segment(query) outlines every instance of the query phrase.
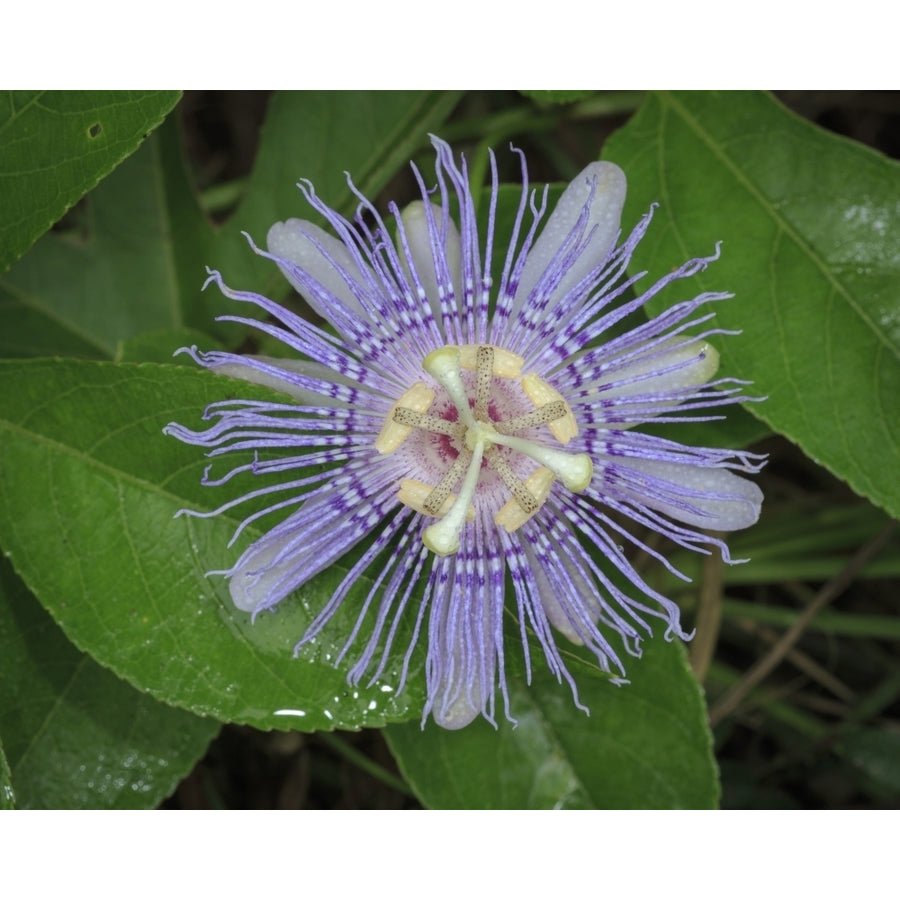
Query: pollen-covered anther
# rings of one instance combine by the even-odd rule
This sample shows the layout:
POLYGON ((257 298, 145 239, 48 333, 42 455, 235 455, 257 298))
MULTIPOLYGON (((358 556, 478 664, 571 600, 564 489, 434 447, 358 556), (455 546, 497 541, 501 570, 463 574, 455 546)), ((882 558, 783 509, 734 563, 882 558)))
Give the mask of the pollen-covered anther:
POLYGON ((549 495, 550 489, 555 479, 554 473, 545 467, 539 467, 527 478, 523 484, 535 502, 530 510, 525 509, 514 495, 495 515, 494 522, 509 533, 514 532, 532 518, 543 505, 549 495))
MULTIPOLYGON (((415 479, 405 479, 401 481, 397 497, 401 502, 418 512, 427 515, 442 517, 446 515, 452 507, 457 495, 452 493, 447 494, 437 512, 432 512, 424 505, 434 490, 433 486, 415 479)), ((467 521, 473 521, 475 517, 475 507, 470 504, 465 517, 467 521)))
POLYGON ((377 451, 382 454, 386 454, 396 451, 416 426, 399 422, 395 418, 396 411, 402 407, 417 413, 425 413, 433 403, 436 393, 422 382, 416 382, 394 404, 385 419, 384 424, 374 445, 377 451))
POLYGON ((499 422, 494 423, 495 430, 504 434, 511 434, 544 424, 548 424, 564 417, 569 414, 569 409, 564 401, 553 401, 529 413, 499 422))
POLYGON ((459 438, 465 434, 465 426, 442 418, 413 410, 406 407, 396 407, 393 412, 394 421, 404 426, 459 438))
POLYGON ((494 376, 510 379, 518 379, 521 375, 521 371, 524 364, 524 358, 506 349, 491 345, 459 345, 461 367, 469 371, 478 371, 478 358, 479 348, 488 347, 493 351, 493 358, 491 370, 494 376))
POLYGON ((534 405, 539 408, 555 402, 562 402, 565 407, 565 414, 561 417, 547 422, 548 427, 556 439, 564 445, 577 435, 579 430, 574 414, 560 393, 535 373, 530 373, 521 378, 522 389, 534 405))

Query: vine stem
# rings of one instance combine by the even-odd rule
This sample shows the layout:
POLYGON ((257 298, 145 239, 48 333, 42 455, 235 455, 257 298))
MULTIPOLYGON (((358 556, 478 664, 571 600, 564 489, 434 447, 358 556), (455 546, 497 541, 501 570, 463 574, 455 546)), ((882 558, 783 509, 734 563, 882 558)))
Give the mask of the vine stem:
POLYGON ((747 696, 782 660, 800 638, 810 622, 826 605, 839 596, 849 585, 869 560, 879 553, 893 533, 896 523, 890 521, 879 534, 857 552, 838 575, 826 584, 787 632, 771 648, 768 653, 756 662, 737 683, 722 696, 710 709, 710 724, 714 726, 736 710, 747 696))
POLYGON ((400 778, 391 773, 343 739, 331 732, 320 731, 315 734, 322 742, 353 764, 390 788, 410 798, 415 796, 406 783, 400 778))

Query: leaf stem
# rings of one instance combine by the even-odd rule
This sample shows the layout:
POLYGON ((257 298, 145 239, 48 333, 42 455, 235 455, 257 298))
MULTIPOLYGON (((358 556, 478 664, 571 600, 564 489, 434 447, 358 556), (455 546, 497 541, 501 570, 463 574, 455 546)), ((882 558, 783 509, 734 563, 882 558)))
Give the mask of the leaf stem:
POLYGON ((319 731, 315 734, 323 743, 374 778, 393 790, 409 797, 415 796, 409 787, 402 779, 388 771, 369 757, 362 753, 345 740, 332 732, 319 731))

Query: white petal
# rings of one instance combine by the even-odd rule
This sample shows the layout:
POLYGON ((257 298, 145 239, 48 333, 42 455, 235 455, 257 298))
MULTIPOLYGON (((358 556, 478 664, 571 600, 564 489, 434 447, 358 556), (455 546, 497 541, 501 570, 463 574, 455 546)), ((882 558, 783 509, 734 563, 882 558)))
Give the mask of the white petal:
POLYGON ((594 268, 601 264, 614 245, 619 231, 626 190, 626 177, 619 167, 610 162, 595 162, 587 166, 567 187, 528 255, 516 294, 516 307, 525 301, 529 293, 553 259, 575 225, 590 195, 592 181, 596 179, 596 191, 590 205, 585 234, 596 228, 588 246, 571 267, 553 293, 548 309, 560 300, 594 268))
POLYGON ((241 610, 252 612, 261 607, 271 608, 355 546, 368 533, 362 529, 355 529, 351 540, 346 540, 347 514, 334 506, 332 497, 326 493, 305 501, 303 506, 245 550, 231 571, 229 588, 233 602, 241 610), (282 560, 274 562, 284 550, 286 554, 282 560), (311 523, 319 529, 314 532, 311 523), (321 539, 326 535, 332 539, 321 539))
MULTIPOLYGON (((441 322, 440 293, 426 205, 421 201, 414 201, 403 210, 401 217, 412 260, 436 321, 441 322)), ((452 290, 457 300, 461 297, 462 272, 460 234, 454 222, 448 218, 448 232, 444 235, 437 234, 438 252, 443 254, 452 284, 446 284, 446 274, 442 272, 441 281, 445 294, 452 290)), ((443 214, 441 208, 433 204, 429 204, 433 216, 435 228, 440 232, 443 214)), ((398 246, 399 255, 406 268, 406 258, 402 246, 398 246)))
POLYGON ((252 613, 262 604, 268 607, 273 606, 293 590, 293 586, 274 592, 273 588, 281 578, 297 565, 297 555, 292 555, 278 566, 270 564, 295 535, 291 534, 274 540, 269 533, 254 544, 241 556, 229 580, 229 591, 236 608, 252 613))
MULTIPOLYGON (((476 707, 470 704, 467 695, 465 686, 447 685, 442 687, 440 691, 436 696, 433 717, 437 725, 448 730, 459 730, 472 722, 481 712, 481 705, 476 707), (450 689, 458 691, 458 695, 452 704, 446 709, 442 709, 445 693, 449 695, 450 689)), ((473 684, 472 695, 476 704, 483 704, 484 699, 473 684)))
POLYGON ((430 712, 438 726, 452 730, 461 729, 483 713, 493 691, 496 677, 496 652, 491 625, 492 613, 498 612, 494 605, 502 602, 502 597, 492 597, 487 593, 472 598, 472 609, 482 608, 483 629, 480 634, 468 603, 454 593, 456 589, 452 579, 443 584, 443 590, 436 591, 433 601, 433 614, 441 617, 435 640, 428 642, 427 688, 431 706, 430 712))
POLYGON ((684 337, 676 336, 652 348, 648 347, 646 354, 619 367, 614 364, 600 377, 601 382, 612 384, 598 393, 602 400, 645 394, 655 394, 702 385, 709 381, 718 370, 719 362, 719 352, 704 340, 691 341, 684 337), (633 378, 639 379, 625 384, 616 384, 633 378), (662 371, 673 368, 667 372, 662 371))
MULTIPOLYGON (((311 222, 295 219, 284 222, 275 223, 269 230, 267 240, 268 249, 272 254, 285 260, 309 275, 350 312, 354 318, 369 319, 355 293, 362 293, 362 285, 366 279, 344 243, 311 222), (323 254, 323 250, 331 257, 331 261, 323 254), (349 286, 346 275, 352 280, 349 286)), ((330 306, 314 295, 289 267, 280 264, 279 268, 294 287, 322 317, 333 323, 333 315, 330 306)))
POLYGON ((621 460, 621 466, 636 470, 657 480, 656 487, 671 495, 672 503, 649 497, 639 491, 628 488, 623 490, 645 505, 684 523, 711 530, 730 531, 746 528, 755 523, 759 516, 763 493, 755 483, 743 478, 724 468, 706 468, 695 465, 640 459, 621 460), (723 495, 726 499, 707 498, 690 496, 688 490, 723 495), (678 499, 706 513, 701 515, 687 511, 676 505, 678 499))
MULTIPOLYGON (((557 597, 558 589, 552 585, 532 547, 523 540, 523 549, 528 560, 532 574, 537 584, 541 604, 551 625, 576 645, 583 645, 583 641, 576 631, 560 601, 557 597)), ((561 552, 557 561, 560 566, 565 568, 566 573, 573 582, 579 596, 584 599, 596 596, 596 585, 587 583, 573 567, 566 565, 568 558, 561 552)), ((591 625, 597 624, 595 617, 591 622, 582 625, 589 634, 591 625)), ((571 597, 568 606, 573 606, 571 597)))
POLYGON ((451 649, 445 648, 440 679, 433 692, 432 716, 439 726, 451 730, 463 728, 481 714, 486 701, 481 665, 490 666, 489 686, 493 686, 494 681, 492 656, 486 659, 474 659, 466 651, 465 643, 460 632, 463 628, 458 624, 456 645, 451 649), (448 677, 447 670, 452 665, 453 673, 448 677))

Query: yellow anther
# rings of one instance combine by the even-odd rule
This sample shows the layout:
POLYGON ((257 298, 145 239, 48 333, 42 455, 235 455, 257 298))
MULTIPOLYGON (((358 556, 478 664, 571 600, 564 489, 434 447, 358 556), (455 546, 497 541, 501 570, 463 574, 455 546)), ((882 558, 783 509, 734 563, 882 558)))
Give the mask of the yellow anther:
MULTIPOLYGON (((518 379, 521 375, 521 370, 524 363, 524 358, 512 352, 496 346, 492 346, 493 352, 493 361, 492 374, 496 376, 511 379, 518 379)), ((463 345, 459 347, 460 353, 460 364, 462 368, 471 371, 477 371, 477 361, 478 345, 463 345)))
POLYGON ((555 401, 559 401, 565 404, 566 413, 563 417, 547 423, 547 427, 558 441, 565 445, 578 434, 578 426, 574 414, 560 393, 554 388, 534 373, 530 373, 521 378, 521 385, 524 392, 532 402, 538 408, 555 401))
POLYGON ((435 398, 435 392, 421 382, 417 382, 402 395, 392 407, 387 416, 380 433, 375 442, 375 448, 379 453, 386 454, 393 452, 400 446, 413 430, 413 426, 399 423, 394 420, 394 411, 400 407, 407 408, 419 413, 424 413, 429 409, 435 398))
POLYGON ((504 528, 510 533, 514 532, 534 516, 547 499, 551 487, 555 479, 554 473, 545 467, 539 467, 525 480, 524 484, 537 503, 530 512, 526 512, 515 497, 510 498, 503 507, 499 510, 494 519, 495 524, 504 528))
MULTIPOLYGON (((401 502, 418 512, 427 515, 432 515, 424 506, 425 501, 434 489, 434 487, 416 479, 405 479, 401 481, 397 497, 401 502)), ((437 517, 444 517, 451 509, 456 499, 456 493, 450 493, 444 500, 438 512, 437 517)), ((470 504, 466 516, 466 521, 473 521, 475 517, 475 507, 470 504)))

